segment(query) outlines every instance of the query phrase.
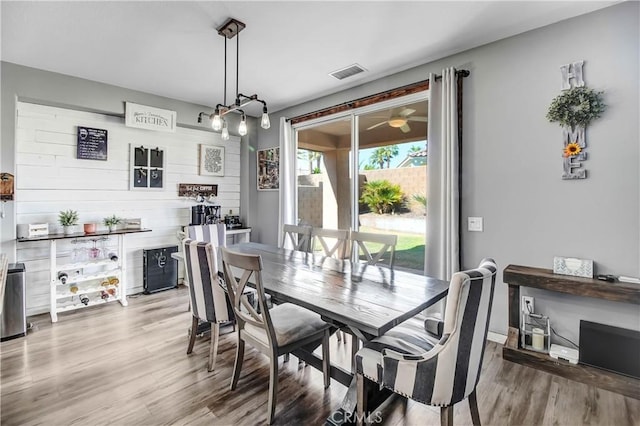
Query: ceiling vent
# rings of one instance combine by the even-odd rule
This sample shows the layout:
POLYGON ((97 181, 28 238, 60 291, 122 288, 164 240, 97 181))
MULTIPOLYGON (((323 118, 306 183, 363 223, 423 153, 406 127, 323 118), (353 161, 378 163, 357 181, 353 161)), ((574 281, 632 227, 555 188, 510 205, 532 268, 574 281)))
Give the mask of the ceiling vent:
POLYGON ((339 80, 343 80, 344 79, 363 72, 367 70, 361 66, 357 64, 353 64, 349 66, 332 72, 329 75, 339 80))

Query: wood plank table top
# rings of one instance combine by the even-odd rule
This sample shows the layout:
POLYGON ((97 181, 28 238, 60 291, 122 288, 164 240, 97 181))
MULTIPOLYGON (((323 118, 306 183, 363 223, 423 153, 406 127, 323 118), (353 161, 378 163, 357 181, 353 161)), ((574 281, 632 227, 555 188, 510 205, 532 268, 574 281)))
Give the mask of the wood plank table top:
POLYGON ((395 326, 412 317, 446 296, 450 283, 421 275, 374 266, 329 258, 315 254, 283 249, 258 243, 244 243, 230 246, 229 250, 247 254, 257 254, 262 257, 263 267, 262 275, 265 291, 280 301, 293 303, 313 311, 337 323, 347 325, 353 330, 359 330, 367 337, 380 336, 395 326))

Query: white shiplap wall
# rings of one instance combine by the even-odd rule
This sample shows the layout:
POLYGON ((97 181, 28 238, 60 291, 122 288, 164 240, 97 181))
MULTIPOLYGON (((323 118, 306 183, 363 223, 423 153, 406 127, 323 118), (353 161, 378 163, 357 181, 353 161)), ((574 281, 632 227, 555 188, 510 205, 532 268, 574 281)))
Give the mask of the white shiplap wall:
MULTIPOLYGON (((80 223, 98 222, 102 228, 102 218, 113 214, 122 217, 143 219, 144 226, 153 232, 127 235, 126 239, 128 266, 127 291, 130 295, 143 290, 142 249, 179 244, 175 233, 190 222, 190 207, 196 202, 177 197, 178 183, 197 183, 218 184, 218 195, 216 203, 221 205, 223 215, 232 210, 234 214, 239 214, 240 196, 240 139, 232 136, 229 141, 222 141, 217 133, 180 128, 173 134, 125 127, 123 118, 35 104, 18 102, 16 133, 16 224, 49 223, 51 233, 61 231, 57 222, 58 211, 72 209, 79 211, 80 223), (164 148, 166 157, 165 190, 129 191, 129 144, 164 148), (76 159, 77 125, 108 130, 108 161, 76 159), (225 177, 199 176, 199 144, 225 146, 225 177)), ((49 311, 49 242, 29 242, 17 244, 17 261, 26 263, 27 316, 49 311)), ((58 252, 69 252, 71 244, 67 241, 58 245, 58 252)))

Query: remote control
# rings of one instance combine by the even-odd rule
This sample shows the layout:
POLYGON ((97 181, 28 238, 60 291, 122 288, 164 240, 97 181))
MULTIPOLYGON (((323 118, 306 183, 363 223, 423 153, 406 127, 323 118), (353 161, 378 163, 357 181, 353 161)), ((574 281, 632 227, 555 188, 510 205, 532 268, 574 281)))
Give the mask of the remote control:
POLYGON ((602 275, 597 275, 597 279, 600 280, 610 282, 615 282, 615 276, 611 275, 607 275, 601 274, 602 275))
POLYGON ((619 281, 624 282, 639 284, 640 284, 640 279, 638 278, 633 277, 619 276, 618 279, 619 281))

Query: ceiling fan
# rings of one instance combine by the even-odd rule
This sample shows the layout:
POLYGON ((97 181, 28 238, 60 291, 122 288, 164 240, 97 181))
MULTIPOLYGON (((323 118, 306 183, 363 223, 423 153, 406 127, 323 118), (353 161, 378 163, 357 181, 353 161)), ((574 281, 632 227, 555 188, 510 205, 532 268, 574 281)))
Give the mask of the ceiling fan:
POLYGON ((427 116, 411 116, 417 110, 409 108, 404 108, 398 112, 396 109, 392 109, 390 113, 389 118, 371 126, 365 130, 370 130, 386 124, 394 128, 398 128, 404 133, 408 133, 411 129, 408 123, 410 121, 427 122, 427 116))

